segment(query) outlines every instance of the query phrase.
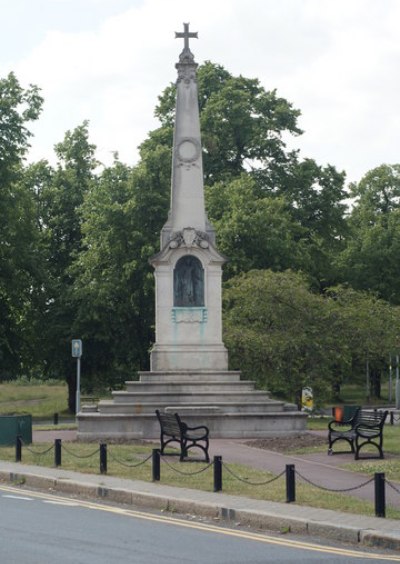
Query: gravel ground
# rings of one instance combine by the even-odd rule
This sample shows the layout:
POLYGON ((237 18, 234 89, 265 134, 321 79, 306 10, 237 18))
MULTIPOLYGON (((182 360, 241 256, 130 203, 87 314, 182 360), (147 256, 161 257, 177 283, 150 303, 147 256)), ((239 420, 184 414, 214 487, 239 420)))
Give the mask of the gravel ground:
POLYGON ((254 447, 283 453, 308 447, 321 446, 326 446, 327 442, 326 436, 320 436, 310 433, 304 433, 296 436, 268 438, 264 439, 256 439, 248 441, 244 444, 254 447))

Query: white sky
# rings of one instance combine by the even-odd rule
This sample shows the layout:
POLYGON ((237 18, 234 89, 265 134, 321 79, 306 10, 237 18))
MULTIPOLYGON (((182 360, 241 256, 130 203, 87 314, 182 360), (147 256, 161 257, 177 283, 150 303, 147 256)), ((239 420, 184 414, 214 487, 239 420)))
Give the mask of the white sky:
POLYGON ((53 158, 53 146, 63 139, 65 133, 88 119, 91 142, 98 146, 98 158, 108 165, 113 151, 118 151, 122 161, 133 166, 138 160, 137 147, 158 124, 153 115, 158 96, 167 85, 176 79, 175 64, 182 49, 182 40, 174 39, 174 32, 183 30, 183 22, 190 22, 190 30, 199 32, 199 39, 190 40, 191 49, 198 63, 208 60, 223 65, 231 74, 259 79, 266 90, 274 89, 303 113, 298 124, 306 133, 290 142, 292 147, 301 148, 301 156, 313 158, 321 165, 329 163, 347 172, 349 181, 357 181, 369 170, 383 163, 400 163, 400 0, 0 0, 1 27, 0 40, 0 78, 14 71, 23 86, 33 83, 41 87, 45 102, 43 113, 35 126, 30 159, 53 158))

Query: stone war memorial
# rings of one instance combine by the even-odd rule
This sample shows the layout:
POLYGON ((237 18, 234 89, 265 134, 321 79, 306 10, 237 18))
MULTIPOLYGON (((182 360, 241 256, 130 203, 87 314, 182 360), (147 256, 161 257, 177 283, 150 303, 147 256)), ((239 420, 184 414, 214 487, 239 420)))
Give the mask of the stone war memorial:
POLYGON ((155 273, 156 338, 150 354, 150 372, 139 372, 139 381, 127 381, 125 391, 113 391, 111 400, 101 400, 97 405, 83 406, 78 416, 78 439, 146 439, 159 437, 159 427, 155 411, 177 413, 189 426, 204 425, 209 426, 211 438, 250 438, 297 434, 305 429, 306 416, 293 405, 271 399, 268 392, 255 390, 254 382, 241 380, 239 371, 230 371, 228 367, 228 353, 222 341, 222 307, 221 292, 222 268, 227 259, 217 249, 215 232, 207 217, 204 198, 202 154, 196 73, 197 65, 189 46, 189 40, 197 37, 197 33, 189 32, 189 24, 184 23, 184 32, 176 33, 176 37, 185 41, 177 64, 176 109, 172 157, 171 199, 167 220, 161 231, 159 253, 149 259, 155 273))

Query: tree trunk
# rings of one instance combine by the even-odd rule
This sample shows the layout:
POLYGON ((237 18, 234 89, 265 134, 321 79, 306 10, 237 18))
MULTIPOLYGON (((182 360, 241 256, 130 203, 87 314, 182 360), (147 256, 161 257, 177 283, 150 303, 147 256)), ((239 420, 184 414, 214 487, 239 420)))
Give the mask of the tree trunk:
POLYGON ((376 369, 372 369, 370 373, 371 383, 371 387, 372 397, 374 397, 380 399, 381 397, 381 371, 376 369))

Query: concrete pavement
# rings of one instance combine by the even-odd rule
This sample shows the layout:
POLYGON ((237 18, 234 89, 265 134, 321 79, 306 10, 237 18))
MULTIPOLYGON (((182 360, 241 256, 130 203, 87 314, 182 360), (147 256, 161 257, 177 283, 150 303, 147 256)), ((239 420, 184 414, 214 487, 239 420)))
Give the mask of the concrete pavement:
MULTIPOLYGON (((265 530, 286 531, 330 538, 336 540, 400 550, 400 521, 352 514, 291 504, 264 501, 229 495, 222 492, 215 493, 168 486, 158 482, 152 483, 103 475, 84 474, 56 468, 40 467, 11 462, 0 461, 0 477, 2 481, 68 494, 128 504, 140 507, 171 511, 229 521, 265 530)), ((274 452, 251 447, 238 440, 215 439, 211 443, 211 455, 221 455, 225 463, 241 463, 277 473, 283 472, 286 464, 296 464, 296 471, 311 481, 333 488, 351 487, 351 483, 358 485, 366 480, 366 476, 346 471, 338 467, 340 455, 332 457, 321 455, 311 455, 314 459, 307 459, 303 456, 290 457, 274 452)), ((52 431, 52 437, 73 440, 73 432, 52 431)), ((373 497, 373 483, 367 487, 350 492, 358 497, 364 496, 360 492, 364 489, 369 491, 364 498, 373 497)), ((346 461, 353 460, 346 455, 346 461)))

